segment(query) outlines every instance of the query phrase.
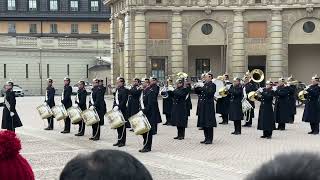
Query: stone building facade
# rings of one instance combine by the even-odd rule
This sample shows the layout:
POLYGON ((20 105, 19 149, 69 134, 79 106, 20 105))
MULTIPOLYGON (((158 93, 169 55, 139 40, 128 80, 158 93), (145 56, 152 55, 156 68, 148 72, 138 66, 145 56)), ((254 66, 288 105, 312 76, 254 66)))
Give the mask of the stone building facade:
POLYGON ((319 70, 320 60, 320 0, 314 0, 107 0, 106 4, 111 7, 110 31, 113 80, 120 75, 128 79, 152 75, 156 75, 161 79, 181 71, 188 73, 190 77, 197 77, 203 72, 210 70, 217 76, 226 72, 233 76, 242 76, 248 70, 258 68, 264 71, 267 79, 275 80, 280 77, 286 77, 291 74, 297 79, 307 83, 314 73, 320 74, 319 70))

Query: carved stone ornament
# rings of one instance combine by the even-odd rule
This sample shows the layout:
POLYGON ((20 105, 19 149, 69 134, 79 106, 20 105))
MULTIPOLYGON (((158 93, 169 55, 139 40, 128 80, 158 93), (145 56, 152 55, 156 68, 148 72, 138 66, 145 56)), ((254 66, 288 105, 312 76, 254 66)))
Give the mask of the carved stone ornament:
POLYGON ((306 9, 307 15, 308 17, 312 17, 313 15, 313 7, 307 7, 306 9))

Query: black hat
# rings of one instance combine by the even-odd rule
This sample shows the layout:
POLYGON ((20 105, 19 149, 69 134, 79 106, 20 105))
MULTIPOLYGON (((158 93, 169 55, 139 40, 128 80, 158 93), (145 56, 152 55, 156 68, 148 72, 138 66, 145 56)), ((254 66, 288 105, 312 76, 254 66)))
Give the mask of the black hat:
POLYGON ((85 81, 84 80, 80 80, 79 79, 78 84, 81 84, 85 85, 85 81))
POLYGON ((53 79, 52 78, 48 78, 47 81, 51 83, 53 82, 53 79))
POLYGON ((7 85, 13 86, 14 84, 12 80, 10 80, 6 82, 6 86, 7 85))
POLYGON ((210 71, 207 73, 206 74, 211 76, 212 77, 213 77, 213 73, 210 71))
POLYGON ((133 79, 136 81, 138 81, 138 83, 141 83, 141 80, 140 79, 136 77, 136 78, 133 79))

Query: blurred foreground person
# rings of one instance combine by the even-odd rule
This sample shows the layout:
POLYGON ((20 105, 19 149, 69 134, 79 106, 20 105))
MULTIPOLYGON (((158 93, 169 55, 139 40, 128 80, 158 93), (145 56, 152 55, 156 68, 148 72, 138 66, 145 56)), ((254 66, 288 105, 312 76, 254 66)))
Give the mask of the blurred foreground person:
POLYGON ((260 167, 254 172, 245 179, 248 180, 320 180, 320 158, 318 154, 312 153, 291 153, 289 154, 282 154, 277 156, 272 160, 264 164, 260 167))
POLYGON ((141 162, 140 162, 134 157, 127 153, 122 151, 112 150, 98 150, 94 152, 86 155, 79 155, 74 158, 66 164, 60 176, 60 180, 152 180, 152 177, 149 172, 141 162))
POLYGON ((21 149, 21 144, 19 139, 17 138, 15 133, 11 131, 0 131, 0 179, 3 180, 34 180, 34 174, 31 167, 25 158, 20 155, 19 152, 21 149))

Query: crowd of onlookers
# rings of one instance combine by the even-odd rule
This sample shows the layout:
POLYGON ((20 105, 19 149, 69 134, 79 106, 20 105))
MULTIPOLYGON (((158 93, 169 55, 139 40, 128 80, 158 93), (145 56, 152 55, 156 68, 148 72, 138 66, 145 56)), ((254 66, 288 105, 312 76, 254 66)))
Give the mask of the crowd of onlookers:
MULTIPOLYGON (((60 174, 60 180, 151 180, 153 179, 150 173, 142 163, 134 157, 126 152, 114 150, 98 150, 88 154, 82 154, 77 156, 68 162, 60 174)), ((297 153, 282 154, 277 156, 272 160, 264 164, 246 177, 245 180, 320 180, 320 158, 319 154, 313 153, 297 153)), ((14 132, 10 131, 0 131, 0 180, 35 180, 34 174, 30 165, 25 158, 20 155, 21 145, 20 141, 14 132)))

